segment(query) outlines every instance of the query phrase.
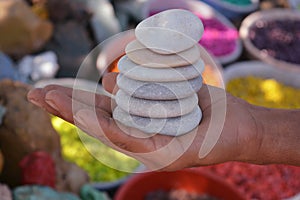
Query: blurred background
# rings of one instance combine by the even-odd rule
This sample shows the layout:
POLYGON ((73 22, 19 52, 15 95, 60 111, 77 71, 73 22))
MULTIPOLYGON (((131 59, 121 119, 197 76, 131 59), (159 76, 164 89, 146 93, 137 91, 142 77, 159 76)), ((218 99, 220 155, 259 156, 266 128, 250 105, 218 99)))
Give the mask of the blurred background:
POLYGON ((300 191, 300 168, 282 165, 260 166, 235 162, 193 169, 192 176, 190 170, 158 175, 154 173, 147 178, 133 172, 143 171, 143 165, 135 160, 111 149, 59 118, 52 116, 29 103, 26 99, 27 91, 33 87, 40 87, 53 83, 72 87, 77 76, 80 86, 87 90, 96 89, 100 93, 104 92, 101 86, 101 78, 103 74, 112 71, 118 71, 117 61, 124 53, 125 46, 135 38, 133 29, 144 19, 154 14, 168 9, 177 8, 187 9, 195 14, 202 20, 205 30, 199 44, 204 47, 205 53, 201 55, 206 67, 203 73, 204 83, 218 87, 222 87, 232 94, 253 104, 273 108, 300 109, 300 1, 292 0, 173 0, 0 0, 0 192, 0 200, 59 199, 65 200, 70 199, 94 200, 109 199, 172 199, 197 199, 299 199, 297 195, 300 191), (190 179, 199 175, 199 184, 193 181, 182 184, 182 188, 171 184, 175 180, 158 178, 165 176, 190 179), (133 191, 138 196, 126 196, 128 191, 133 191), (146 184, 145 188, 135 189, 141 183, 146 184), (225 189, 219 191, 217 187, 225 189))

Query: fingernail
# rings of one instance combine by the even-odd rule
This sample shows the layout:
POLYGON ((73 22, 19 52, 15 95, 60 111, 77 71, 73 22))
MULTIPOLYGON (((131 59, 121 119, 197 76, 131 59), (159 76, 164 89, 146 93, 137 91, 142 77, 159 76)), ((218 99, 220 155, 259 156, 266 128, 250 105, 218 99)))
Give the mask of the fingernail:
POLYGON ((49 100, 45 100, 46 103, 52 108, 57 111, 59 110, 55 103, 52 102, 54 101, 49 100))
POLYGON ((41 107, 41 104, 37 101, 34 99, 29 99, 30 102, 39 107, 41 107))
POLYGON ((30 100, 30 97, 36 93, 37 89, 35 88, 30 90, 29 90, 27 94, 27 96, 30 100))
POLYGON ((84 121, 86 121, 86 117, 85 114, 86 116, 85 110, 79 110, 74 116, 75 125, 79 126, 85 129, 87 128, 86 122, 84 121))

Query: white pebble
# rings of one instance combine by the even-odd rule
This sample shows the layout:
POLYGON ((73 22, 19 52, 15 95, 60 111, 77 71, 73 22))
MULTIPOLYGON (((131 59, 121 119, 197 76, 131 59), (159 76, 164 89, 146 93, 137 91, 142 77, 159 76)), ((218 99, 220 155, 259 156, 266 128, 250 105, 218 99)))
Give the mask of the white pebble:
POLYGON ((137 25, 135 32, 136 38, 144 45, 151 50, 161 54, 168 54, 177 53, 185 50, 191 48, 194 44, 198 43, 203 33, 204 29, 203 25, 200 19, 195 15, 189 11, 181 9, 172 9, 161 12, 146 19, 137 25))

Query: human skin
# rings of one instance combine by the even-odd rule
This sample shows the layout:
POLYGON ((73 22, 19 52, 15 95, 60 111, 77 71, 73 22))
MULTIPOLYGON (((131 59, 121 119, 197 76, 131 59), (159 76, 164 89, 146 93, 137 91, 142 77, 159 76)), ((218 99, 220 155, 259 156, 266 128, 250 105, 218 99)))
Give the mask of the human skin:
MULTIPOLYGON (((145 164, 149 169, 156 170, 170 171, 185 168, 198 166, 209 165, 231 161, 238 161, 259 164, 265 164, 278 163, 294 165, 300 165, 300 125, 299 121, 300 117, 300 110, 289 110, 269 109, 252 105, 242 100, 227 93, 222 89, 211 86, 204 85, 198 93, 199 101, 199 105, 203 113, 202 119, 198 127, 190 133, 175 137, 157 134, 150 136, 136 129, 127 127, 121 126, 112 118, 112 113, 115 103, 107 96, 81 91, 73 91, 72 89, 55 85, 51 85, 44 88, 32 89, 28 94, 28 100, 52 114, 60 117, 74 124, 87 133, 115 149, 135 158, 145 164), (218 140, 214 141, 213 148, 209 151, 207 155, 198 155, 210 125, 214 126, 218 126, 214 120, 213 116, 219 116, 218 111, 222 111, 224 107, 226 108, 224 114, 224 122, 218 140)), ((103 86, 108 92, 113 93, 117 90, 116 85, 116 79, 117 73, 109 73, 103 79, 103 86)), ((216 135, 220 133, 212 133, 216 135)))

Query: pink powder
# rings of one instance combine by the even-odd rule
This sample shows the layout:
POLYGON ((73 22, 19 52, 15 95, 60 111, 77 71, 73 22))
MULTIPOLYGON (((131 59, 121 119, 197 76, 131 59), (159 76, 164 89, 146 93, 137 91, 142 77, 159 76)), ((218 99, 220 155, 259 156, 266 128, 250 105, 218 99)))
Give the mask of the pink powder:
MULTIPOLYGON (((204 47, 211 53, 216 57, 225 56, 232 53, 235 49, 237 47, 236 45, 236 41, 238 38, 238 32, 236 29, 232 28, 229 27, 220 22, 217 18, 205 18, 201 16, 201 14, 194 12, 194 14, 200 18, 204 26, 204 32, 202 37, 199 43, 204 47)), ((149 16, 151 16, 158 13, 153 11, 151 12, 150 12, 149 16)))
POLYGON ((222 23, 216 18, 205 18, 200 15, 201 14, 195 13, 194 14, 198 16, 201 20, 204 26, 204 32, 202 37, 199 43, 203 46, 215 56, 217 57, 220 56, 225 56, 231 53, 235 50, 236 46, 236 41, 238 37, 238 33, 236 29, 228 27, 222 23))

